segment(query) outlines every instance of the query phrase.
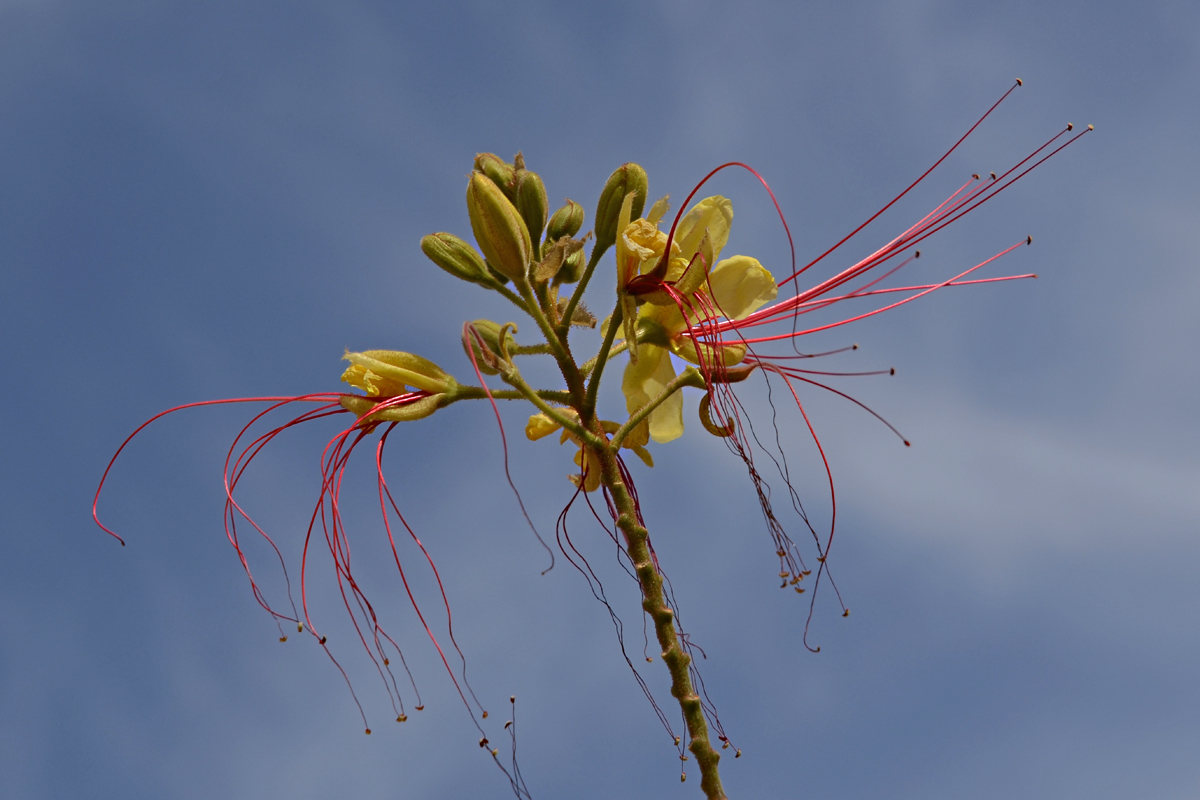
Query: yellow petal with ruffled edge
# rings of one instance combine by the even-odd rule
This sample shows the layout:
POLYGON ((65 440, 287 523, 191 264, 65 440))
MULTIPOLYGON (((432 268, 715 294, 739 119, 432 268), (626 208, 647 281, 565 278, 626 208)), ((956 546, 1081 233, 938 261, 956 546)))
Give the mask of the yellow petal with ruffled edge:
POLYGON ((732 320, 741 320, 777 297, 778 289, 771 273, 752 257, 739 255, 719 262, 712 271, 706 285, 722 314, 732 320))

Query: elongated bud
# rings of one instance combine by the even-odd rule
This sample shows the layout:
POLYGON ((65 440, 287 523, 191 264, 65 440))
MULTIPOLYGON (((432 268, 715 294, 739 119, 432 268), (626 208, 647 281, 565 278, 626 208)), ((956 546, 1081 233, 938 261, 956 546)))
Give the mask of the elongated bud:
POLYGON ((511 334, 512 325, 502 326, 490 320, 480 319, 464 325, 462 344, 470 359, 473 353, 475 363, 483 374, 494 375, 498 374, 504 361, 501 353, 514 347, 515 343, 511 334), (503 328, 504 332, 505 348, 500 347, 500 335, 503 328))
POLYGON ((548 202, 543 182, 536 173, 526 170, 520 170, 515 173, 515 204, 525 223, 535 249, 540 244, 543 231, 547 223, 548 202))
POLYGON ((531 260, 532 248, 529 232, 518 210, 493 181, 480 172, 473 172, 470 178, 466 194, 467 206, 473 232, 479 246, 490 265, 518 285, 525 283, 527 268, 531 260))
POLYGON ((342 396, 339 401, 340 405, 353 413, 363 421, 372 423, 397 421, 401 422, 414 421, 430 416, 438 409, 445 398, 445 394, 439 393, 413 399, 409 402, 398 404, 351 395, 342 396))
POLYGON ((506 195, 511 197, 514 186, 515 171, 513 165, 506 162, 498 156, 492 153, 481 153, 476 156, 474 164, 475 170, 482 173, 492 180, 506 195))
POLYGON ((547 225, 546 236, 549 241, 554 241, 564 236, 573 237, 582 227, 585 216, 583 206, 567 198, 565 204, 551 216, 547 225))
POLYGON ((618 222, 622 205, 627 194, 631 192, 636 192, 631 209, 631 220, 641 217, 648 190, 648 177, 644 169, 636 163, 629 162, 619 167, 609 178, 600 196, 595 217, 596 248, 603 252, 616 241, 618 222))
POLYGON ((385 399, 412 393, 416 390, 434 393, 444 393, 452 390, 457 384, 451 376, 431 361, 407 352, 380 350, 370 350, 361 352, 346 352, 343 359, 351 362, 351 366, 346 369, 341 379, 355 387, 364 390, 369 398, 385 399))
POLYGON ((493 280, 487 270, 484 260, 474 248, 466 242, 451 234, 442 232, 428 235, 421 240, 421 249, 435 264, 456 277, 469 282, 485 285, 493 285, 493 280))

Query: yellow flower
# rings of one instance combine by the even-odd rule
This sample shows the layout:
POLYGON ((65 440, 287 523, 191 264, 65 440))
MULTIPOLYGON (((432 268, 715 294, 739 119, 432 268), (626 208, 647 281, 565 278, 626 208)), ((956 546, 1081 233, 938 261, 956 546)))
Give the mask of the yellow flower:
MULTIPOLYGON (((731 201, 718 195, 701 200, 679 221, 672 246, 672 257, 662 278, 683 300, 682 309, 670 292, 662 289, 646 293, 636 321, 640 332, 635 353, 626 368, 622 385, 628 412, 632 415, 661 394, 677 374, 670 353, 693 363, 713 364, 718 358, 726 367, 739 363, 746 354, 743 345, 723 346, 718 354, 701 343, 701 353, 687 334, 689 327, 719 319, 741 320, 775 298, 778 290, 772 274, 752 257, 740 255, 717 261, 727 241, 733 214, 731 201)), ((682 396, 678 391, 652 411, 648 417, 650 438, 662 444, 683 435, 682 396)), ((640 244, 658 240, 648 235, 647 226, 657 231, 655 223, 644 219, 631 221, 621 236, 640 244)), ((635 253, 639 256, 638 269, 644 275, 654 270, 665 249, 665 240, 657 249, 657 255, 640 259, 641 251, 627 245, 627 257, 631 264, 635 253)))
POLYGON ((369 397, 387 398, 409 393, 410 387, 432 393, 444 392, 453 379, 434 363, 414 354, 399 351, 372 350, 361 352, 346 352, 343 359, 352 362, 342 375, 341 380, 366 392, 369 397))
POLYGON ((373 423, 385 421, 410 421, 428 416, 440 407, 448 392, 452 392, 456 385, 454 379, 434 363, 417 355, 398 351, 372 350, 361 352, 346 352, 344 358, 352 363, 343 373, 341 380, 366 392, 366 396, 344 394, 338 402, 361 418, 368 415, 373 423))

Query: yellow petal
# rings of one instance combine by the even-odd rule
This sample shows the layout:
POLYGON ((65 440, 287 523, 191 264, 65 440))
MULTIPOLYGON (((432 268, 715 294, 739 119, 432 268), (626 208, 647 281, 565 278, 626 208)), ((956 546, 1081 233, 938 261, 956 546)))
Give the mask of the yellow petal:
POLYGON ((723 315, 732 320, 743 319, 765 304, 777 298, 778 289, 771 273, 752 257, 739 255, 719 262, 710 274, 708 284, 711 288, 712 295, 723 315))
POLYGON ((342 380, 366 391, 372 396, 389 397, 407 393, 406 385, 434 393, 446 391, 450 377, 434 363, 414 354, 397 351, 371 350, 358 353, 346 352, 343 358, 353 365, 344 372, 342 380))
POLYGON ((528 439, 532 441, 535 441, 551 434, 558 430, 561 426, 543 413, 538 413, 529 418, 525 431, 528 439))
MULTIPOLYGON (((582 468, 586 460, 586 473, 583 479, 583 491, 592 492, 599 488, 601 481, 601 467, 598 457, 589 448, 581 448, 576 454, 574 458, 576 465, 582 468)), ((567 476, 576 486, 580 486, 580 473, 576 472, 567 476)))
POLYGON ((652 455, 642 446, 633 446, 631 448, 635 453, 647 466, 652 468, 654 464, 652 455))
POLYGON ((622 389, 626 399, 627 410, 631 415, 647 404, 650 399, 661 391, 661 386, 655 391, 654 377, 662 361, 666 360, 669 366, 669 356, 664 348, 642 343, 638 348, 638 358, 636 362, 631 359, 628 363, 623 376, 622 389))
POLYGON ((665 195, 657 200, 646 215, 646 219, 650 222, 656 224, 669 209, 670 205, 669 199, 671 195, 665 195))
MULTIPOLYGON (((675 370, 667 351, 659 347, 644 344, 639 347, 639 358, 637 363, 630 362, 626 367, 622 388, 626 398, 627 410, 631 415, 641 409, 651 400, 659 396, 676 376, 675 370)), ((682 394, 678 391, 651 412, 648 418, 650 438, 659 443, 669 442, 679 437, 683 431, 682 406, 682 394)))
POLYGON ((671 341, 671 352, 689 362, 695 364, 703 364, 710 369, 717 366, 719 353, 721 363, 726 367, 733 366, 741 362, 745 357, 747 349, 745 345, 735 342, 722 344, 718 348, 702 342, 699 347, 688 337, 679 337, 671 341))
POLYGON ((697 251, 706 231, 709 234, 713 249, 713 259, 717 258, 728 240, 733 215, 732 202, 723 196, 712 196, 697 203, 681 220, 676 233, 683 257, 689 262, 697 251))
POLYGON ((630 259, 623 233, 630 223, 632 215, 632 205, 637 193, 634 191, 627 193, 622 203, 618 218, 616 242, 616 256, 618 291, 622 291, 632 274, 629 263, 630 259))

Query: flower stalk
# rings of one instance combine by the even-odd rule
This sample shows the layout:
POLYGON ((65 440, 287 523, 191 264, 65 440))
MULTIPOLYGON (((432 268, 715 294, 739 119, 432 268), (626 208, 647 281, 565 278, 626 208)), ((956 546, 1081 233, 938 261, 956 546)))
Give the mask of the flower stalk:
POLYGON ((600 449, 599 458, 602 468, 601 481, 610 494, 618 514, 616 524, 621 531, 643 596, 642 607, 653 622, 657 641, 671 677, 671 694, 678 702, 685 720, 689 739, 688 748, 695 757, 701 773, 701 788, 708 800, 725 800, 726 796, 718 770, 720 755, 712 746, 701 701, 694 688, 689 672, 691 657, 683 651, 675 626, 675 614, 666 602, 663 590, 663 579, 655 565, 650 549, 648 530, 638 522, 638 509, 620 474, 614 444, 600 449))

